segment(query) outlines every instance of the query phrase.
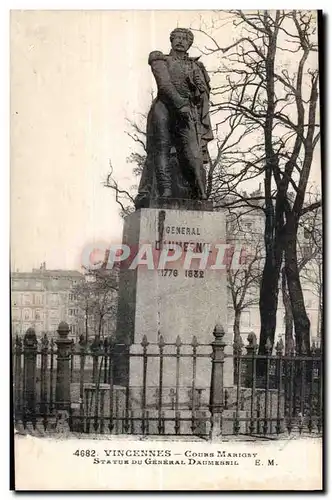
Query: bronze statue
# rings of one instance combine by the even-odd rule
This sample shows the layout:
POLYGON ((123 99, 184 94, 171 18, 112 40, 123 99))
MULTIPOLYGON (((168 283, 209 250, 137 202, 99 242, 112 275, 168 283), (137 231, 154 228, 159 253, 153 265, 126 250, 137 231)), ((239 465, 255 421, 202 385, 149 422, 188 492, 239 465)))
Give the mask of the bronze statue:
POLYGON ((168 56, 159 51, 151 52, 148 60, 157 84, 158 94, 152 105, 148 115, 147 124, 147 159, 143 171, 135 204, 137 208, 148 205, 150 199, 155 195, 159 198, 174 198, 179 197, 202 200, 206 199, 205 186, 205 172, 203 164, 208 162, 207 144, 213 137, 209 115, 209 77, 203 64, 196 58, 189 57, 187 52, 192 44, 194 37, 189 29, 177 28, 172 31, 170 38, 172 48, 168 56))

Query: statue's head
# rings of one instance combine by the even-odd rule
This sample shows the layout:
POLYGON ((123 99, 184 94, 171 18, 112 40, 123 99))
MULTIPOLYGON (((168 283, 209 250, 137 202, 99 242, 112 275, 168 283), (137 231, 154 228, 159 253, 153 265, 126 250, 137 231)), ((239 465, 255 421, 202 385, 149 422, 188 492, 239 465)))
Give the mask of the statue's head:
POLYGON ((193 43, 194 37, 193 33, 188 29, 184 28, 176 28, 171 32, 170 37, 171 44, 173 49, 180 52, 187 52, 193 43))

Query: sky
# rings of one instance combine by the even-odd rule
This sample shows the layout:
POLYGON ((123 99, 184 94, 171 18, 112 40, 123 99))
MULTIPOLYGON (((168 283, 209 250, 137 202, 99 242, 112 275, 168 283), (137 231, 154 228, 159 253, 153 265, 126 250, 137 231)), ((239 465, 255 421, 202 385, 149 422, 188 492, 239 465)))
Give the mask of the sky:
MULTIPOLYGON (((11 266, 13 270, 28 271, 45 261, 48 269, 80 269, 83 249, 94 242, 120 243, 122 235, 122 220, 111 190, 103 186, 111 160, 115 176, 121 184, 128 187, 135 182, 131 173, 132 167, 125 160, 134 149, 134 144, 126 134, 129 129, 126 118, 137 118, 138 113, 147 111, 151 99, 150 93, 155 84, 147 60, 150 50, 169 51, 169 33, 175 26, 198 27, 201 15, 208 22, 210 11, 55 11, 13 11, 11 16, 11 266)), ((220 45, 228 45, 234 34, 229 27, 219 31, 220 45)), ((203 40, 196 34, 195 43, 202 47, 203 40)), ((199 55, 197 49, 192 48, 191 55, 199 55)))

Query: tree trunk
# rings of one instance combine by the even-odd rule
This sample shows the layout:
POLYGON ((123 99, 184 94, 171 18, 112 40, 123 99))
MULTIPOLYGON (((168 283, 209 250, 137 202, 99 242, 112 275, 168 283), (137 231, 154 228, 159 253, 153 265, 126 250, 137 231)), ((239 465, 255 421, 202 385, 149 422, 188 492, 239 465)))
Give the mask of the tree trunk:
POLYGON ((293 216, 289 214, 286 226, 285 250, 285 269, 290 300, 292 309, 295 332, 296 352, 299 354, 310 354, 310 322, 306 312, 301 284, 300 279, 297 258, 297 250, 296 245, 297 241, 297 229, 295 221, 293 216))
POLYGON ((265 347, 268 337, 270 340, 272 345, 274 344, 276 325, 276 319, 278 304, 278 300, 279 286, 278 288, 281 264, 281 253, 280 242, 276 239, 274 239, 274 243, 270 248, 266 248, 266 257, 261 281, 259 307, 260 309, 260 319, 261 323, 259 349, 259 354, 264 355, 265 353, 265 347))
POLYGON ((102 331, 103 320, 102 316, 100 316, 98 324, 98 337, 100 340, 102 331))
POLYGON ((85 336, 86 344, 88 344, 89 337, 88 328, 88 313, 86 308, 85 315, 85 336))
POLYGON ((235 309, 234 321, 233 326, 234 338, 234 342, 236 342, 240 337, 241 336, 240 331, 240 326, 241 310, 235 309))
POLYGON ((323 293, 322 278, 322 274, 321 261, 319 264, 319 313, 317 333, 317 337, 319 337, 321 343, 322 341, 322 337, 324 332, 323 329, 323 318, 324 320, 323 313, 323 293))
MULTIPOLYGON (((265 248, 266 254, 260 290, 260 298, 259 302, 261 327, 260 331, 259 348, 258 354, 262 355, 266 355, 266 346, 268 339, 273 347, 275 336, 277 310, 278 306, 279 281, 282 258, 282 238, 280 230, 280 215, 279 211, 275 214, 272 206, 270 206, 266 214, 265 237, 265 248)), ((266 363, 264 359, 259 359, 256 364, 257 376, 261 377, 265 374, 266 368, 266 363)))
POLYGON ((292 308, 287 288, 287 284, 286 271, 284 266, 282 272, 282 290, 283 302, 285 310, 285 353, 288 354, 290 353, 292 349, 294 344, 293 335, 293 319, 292 308))
POLYGON ((239 372, 239 357, 242 353, 242 346, 240 328, 241 308, 235 308, 234 313, 234 321, 233 325, 234 339, 233 343, 234 365, 234 385, 238 384, 239 372))

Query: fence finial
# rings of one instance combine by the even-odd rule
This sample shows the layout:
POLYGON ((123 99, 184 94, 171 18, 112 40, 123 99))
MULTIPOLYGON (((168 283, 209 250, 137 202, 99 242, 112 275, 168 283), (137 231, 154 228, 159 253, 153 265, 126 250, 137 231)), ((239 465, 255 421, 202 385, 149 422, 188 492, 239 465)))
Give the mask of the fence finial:
POLYGON ((295 344, 293 336, 292 338, 291 336, 288 342, 289 344, 288 350, 290 355, 294 355, 295 353, 295 344))
POLYGON ((36 334, 34 328, 30 327, 31 328, 28 328, 24 336, 24 343, 25 347, 34 347, 37 343, 37 339, 36 334))
POLYGON ((49 341, 47 337, 47 335, 45 332, 41 340, 41 345, 43 350, 47 350, 48 349, 49 341))
POLYGON ((191 346, 196 348, 198 345, 198 341, 196 336, 194 335, 192 339, 191 346))
POLYGON ((216 339, 222 339, 224 337, 225 333, 225 331, 223 325, 221 323, 217 323, 214 329, 213 334, 216 339))
POLYGON ((283 352, 284 346, 282 338, 280 337, 278 341, 277 342, 276 347, 276 351, 277 355, 281 356, 283 352))
POLYGON ((181 347, 182 344, 181 339, 179 335, 177 335, 175 344, 177 348, 178 347, 181 347))
POLYGON ((160 334, 159 337, 158 344, 159 348, 163 348, 165 345, 165 343, 164 338, 162 334, 160 334))
POLYGON ((141 345, 143 348, 148 346, 149 344, 149 342, 148 342, 146 334, 144 334, 141 342, 141 345))
POLYGON ((273 345, 269 336, 266 341, 265 348, 265 349, 268 354, 272 351, 273 345))
POLYGON ((65 321, 61 321, 59 324, 57 331, 57 332, 60 337, 60 338, 64 338, 68 337, 70 331, 70 327, 69 326, 65 321))
POLYGON ((257 344, 257 337, 256 335, 253 331, 249 333, 247 337, 247 341, 249 345, 249 347, 255 347, 257 344))

